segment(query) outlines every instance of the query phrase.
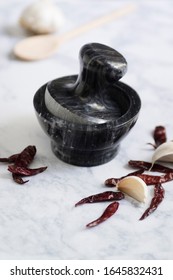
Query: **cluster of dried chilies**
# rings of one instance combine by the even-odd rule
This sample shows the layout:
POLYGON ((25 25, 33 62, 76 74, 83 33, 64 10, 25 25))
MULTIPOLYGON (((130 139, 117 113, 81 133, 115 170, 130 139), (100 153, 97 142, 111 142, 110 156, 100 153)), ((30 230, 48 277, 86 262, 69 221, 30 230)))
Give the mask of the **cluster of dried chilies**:
MULTIPOLYGON (((154 185, 154 195, 151 201, 150 205, 143 214, 140 219, 141 220, 145 219, 148 216, 154 211, 155 211, 164 198, 164 194, 165 192, 162 183, 164 183, 173 180, 173 169, 159 164, 136 160, 131 160, 127 163, 133 168, 138 169, 120 178, 110 178, 105 181, 105 185, 109 187, 116 187, 119 182, 123 179, 132 176, 136 176, 144 181, 146 185, 154 185), (154 176, 149 174, 145 174, 145 171, 149 172, 149 171, 162 173, 162 176, 154 176)), ((36 147, 31 145, 26 147, 23 151, 17 154, 14 154, 7 158, 0 158, 0 162, 8 163, 8 169, 12 174, 13 179, 16 183, 21 184, 28 182, 23 180, 22 177, 35 175, 45 171, 47 167, 42 167, 31 169, 29 166, 33 160, 35 156, 36 152, 36 147)), ((94 221, 86 225, 88 228, 93 227, 103 222, 112 216, 117 210, 119 206, 119 201, 125 197, 124 193, 120 191, 105 191, 105 192, 89 196, 81 200, 74 205, 77 206, 87 203, 104 202, 111 202, 100 217, 94 221)), ((162 126, 157 126, 154 131, 153 137, 154 139, 154 144, 150 143, 155 150, 167 141, 166 132, 165 128, 162 126)), ((170 144, 173 145, 173 142, 170 144)))
POLYGON ((29 145, 20 153, 9 156, 11 157, 5 158, 0 158, 0 162, 6 163, 10 164, 8 165, 8 169, 12 174, 13 179, 16 183, 21 184, 28 182, 28 181, 29 180, 25 181, 21 178, 27 176, 32 176, 40 173, 44 171, 48 167, 41 167, 33 169, 29 168, 28 166, 30 165, 34 158, 36 153, 36 147, 34 146, 29 145))
MULTIPOLYGON (((165 192, 162 183, 169 182, 167 181, 173 180, 173 169, 164 166, 159 164, 141 161, 131 160, 127 163, 132 167, 138 169, 120 178, 110 178, 105 181, 105 185, 109 187, 116 187, 119 181, 129 176, 136 176, 140 178, 144 181, 146 185, 154 185, 154 195, 151 201, 150 205, 143 214, 139 220, 143 220, 144 219, 156 210, 159 205, 162 201, 164 197, 165 192), (162 173, 161 177, 148 174, 144 174, 146 170, 149 174, 149 171, 162 173)), ((113 215, 117 211, 119 204, 118 200, 124 199, 124 194, 119 191, 114 192, 112 191, 108 191, 102 193, 90 196, 79 201, 75 206, 77 206, 86 203, 91 203, 105 201, 114 201, 106 208, 101 217, 94 221, 88 224, 87 227, 92 227, 97 225, 103 222, 113 215)), ((162 144, 166 142, 167 140, 165 127, 161 126, 157 126, 154 131, 153 136, 155 142, 154 144, 148 143, 156 149, 162 144)))

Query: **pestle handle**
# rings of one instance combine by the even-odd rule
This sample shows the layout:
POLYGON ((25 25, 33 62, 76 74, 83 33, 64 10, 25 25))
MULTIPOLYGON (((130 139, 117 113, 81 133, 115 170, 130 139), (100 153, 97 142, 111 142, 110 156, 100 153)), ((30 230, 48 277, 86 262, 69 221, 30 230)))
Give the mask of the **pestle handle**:
POLYGON ((117 118, 122 114, 117 101, 122 90, 118 89, 117 82, 125 73, 127 69, 127 63, 124 57, 118 52, 112 48, 99 43, 91 43, 83 46, 80 51, 79 55, 80 61, 80 70, 79 75, 64 77, 51 81, 47 84, 45 92, 45 104, 49 111, 55 116, 71 123, 86 124, 96 124, 109 122, 111 120, 117 118))
POLYGON ((118 52, 112 48, 102 44, 98 43, 92 43, 84 45, 81 49, 79 55, 80 63, 80 72, 77 81, 75 85, 76 89, 77 94, 85 97, 92 94, 92 93, 96 94, 101 90, 111 84, 116 82, 123 77, 127 70, 127 62, 125 58, 118 52))

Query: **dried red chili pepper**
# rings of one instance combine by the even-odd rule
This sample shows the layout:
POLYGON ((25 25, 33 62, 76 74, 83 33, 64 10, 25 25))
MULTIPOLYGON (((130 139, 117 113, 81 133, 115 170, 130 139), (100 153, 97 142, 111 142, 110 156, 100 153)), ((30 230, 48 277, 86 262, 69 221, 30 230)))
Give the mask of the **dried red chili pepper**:
POLYGON ((138 176, 138 175, 143 173, 144 171, 144 169, 142 168, 134 172, 132 172, 126 175, 119 178, 110 178, 105 181, 105 185, 109 187, 113 187, 116 186, 119 181, 124 178, 128 176, 138 176))
POLYGON ((24 176, 32 176, 40 173, 46 170, 47 167, 41 167, 33 169, 32 169, 25 167, 13 165, 9 165, 8 168, 9 171, 14 174, 24 176))
POLYGON ((18 155, 13 165, 9 165, 8 168, 9 171, 12 172, 13 179, 16 183, 21 184, 28 182, 28 181, 29 180, 25 181, 20 177, 23 176, 31 176, 35 175, 44 171, 47 167, 42 167, 33 169, 29 169, 28 166, 33 160, 36 153, 36 147, 34 146, 29 145, 19 154, 18 155))
POLYGON ((164 126, 156 126, 154 131, 154 135, 153 136, 155 141, 156 147, 157 147, 167 141, 166 132, 166 130, 164 126))
POLYGON ((124 198, 124 194, 121 192, 106 191, 106 192, 101 193, 89 196, 85 198, 84 198, 75 204, 75 206, 81 205, 87 203, 103 202, 107 201, 120 200, 124 198))
POLYGON ((19 155, 20 154, 16 154, 12 155, 10 157, 6 158, 0 158, 0 162, 13 163, 14 163, 19 155))
POLYGON ((160 183, 165 183, 169 181, 173 180, 173 172, 168 172, 165 174, 161 176, 155 176, 146 174, 142 174, 144 171, 143 172, 139 170, 138 172, 137 170, 135 174, 135 172, 127 174, 127 175, 120 178, 110 178, 105 181, 105 185, 110 186, 116 186, 119 181, 124 178, 132 175, 135 176, 140 177, 146 184, 147 185, 154 185, 160 183))
POLYGON ((14 163, 16 166, 27 167, 32 161, 36 153, 36 147, 34 146, 28 145, 30 146, 28 146, 19 154, 14 163))
POLYGON ((154 196, 151 201, 150 205, 143 214, 139 220, 142 220, 149 216, 149 215, 155 211, 164 198, 165 191, 161 184, 159 183, 160 184, 156 184, 154 188, 154 196))
POLYGON ((109 205, 108 206, 103 213, 99 218, 93 221, 86 225, 86 227, 90 228, 95 226, 105 221, 113 215, 117 210, 119 206, 119 203, 115 201, 116 202, 113 202, 109 205))
POLYGON ((165 191, 162 185, 159 183, 160 184, 156 184, 154 187, 154 196, 159 195, 163 197, 164 199, 165 191))
POLYGON ((156 176, 145 174, 139 174, 135 176, 137 176, 141 178, 147 185, 154 185, 160 183, 165 183, 169 181, 173 180, 173 172, 168 172, 170 173, 167 173, 161 176, 156 176))
POLYGON ((18 166, 25 166, 27 167, 32 161, 36 153, 36 148, 37 147, 29 145, 31 146, 28 146, 20 153, 9 156, 11 157, 5 158, 0 158, 0 162, 14 163, 18 166))
POLYGON ((21 184, 28 182, 29 181, 22 181, 24 180, 20 177, 23 176, 30 176, 35 175, 44 171, 47 167, 42 167, 33 169, 29 169, 28 166, 32 161, 33 160, 36 153, 36 147, 34 146, 29 145, 20 153, 9 156, 11 157, 5 158, 0 158, 0 162, 14 163, 12 164, 14 165, 9 165, 8 168, 9 171, 12 172, 13 179, 16 183, 21 184))
POLYGON ((12 176, 14 181, 19 184, 24 184, 28 182, 29 180, 24 181, 21 177, 21 176, 18 175, 13 173, 12 176))
POLYGON ((156 126, 154 130, 153 136, 155 143, 156 144, 147 143, 151 145, 156 149, 159 146, 167 141, 166 130, 164 126, 156 126))
POLYGON ((154 164, 153 167, 152 164, 152 163, 144 161, 134 160, 130 160, 128 163, 131 167, 144 169, 146 170, 150 170, 151 167, 152 166, 152 168, 151 171, 156 172, 166 173, 173 172, 173 169, 159 164, 154 164))

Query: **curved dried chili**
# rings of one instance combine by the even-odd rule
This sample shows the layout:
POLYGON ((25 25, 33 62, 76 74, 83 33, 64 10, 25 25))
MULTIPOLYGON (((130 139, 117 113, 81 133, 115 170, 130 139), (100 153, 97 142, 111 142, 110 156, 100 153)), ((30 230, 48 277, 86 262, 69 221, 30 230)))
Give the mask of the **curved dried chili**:
POLYGON ((164 126, 156 126, 153 133, 153 137, 155 142, 155 144, 149 143, 148 144, 152 145, 155 149, 159 146, 167 141, 166 130, 164 126))
POLYGON ((154 186, 154 196, 151 201, 150 205, 143 214, 139 220, 143 220, 144 219, 154 212, 157 208, 164 198, 165 191, 161 184, 159 183, 154 186))
POLYGON ((108 206, 103 213, 99 218, 87 224, 86 227, 90 228, 95 226, 105 221, 109 218, 118 210, 119 204, 119 203, 115 201, 116 202, 113 202, 109 205, 108 206))
POLYGON ((173 180, 173 172, 168 172, 165 174, 160 176, 156 176, 147 174, 143 174, 144 171, 136 171, 136 172, 127 174, 127 175, 120 178, 109 178, 105 181, 105 185, 108 186, 116 186, 118 182, 122 179, 126 177, 131 176, 131 174, 133 174, 133 176, 136 176, 142 179, 146 184, 147 185, 154 185, 160 183, 165 183, 169 181, 173 180))
POLYGON ((75 204, 75 206, 78 206, 86 203, 90 203, 103 202, 107 201, 120 200, 124 198, 124 194, 123 193, 118 191, 116 192, 111 191, 107 191, 105 192, 89 196, 80 200, 80 201, 75 204))
POLYGON ((23 176, 30 176, 35 175, 44 171, 47 167, 41 167, 33 169, 28 168, 28 167, 31 163, 33 160, 36 153, 36 147, 31 145, 29 145, 20 153, 9 156, 11 157, 5 158, 0 158, 0 162, 13 163, 13 164, 8 166, 8 169, 12 174, 13 179, 16 183, 21 184, 28 182, 29 181, 25 181, 20 177, 23 176))
POLYGON ((28 182, 29 180, 24 181, 21 177, 22 176, 20 176, 16 174, 12 173, 13 180, 17 183, 20 184, 24 184, 28 182))
POLYGON ((156 176, 145 174, 139 174, 135 176, 137 176, 141 178, 147 185, 154 185, 160 183, 165 183, 169 181, 173 180, 173 172, 168 172, 170 173, 167 173, 161 176, 156 176))
POLYGON ((156 147, 157 147, 167 141, 166 132, 166 130, 164 126, 156 126, 154 131, 153 136, 155 141, 156 147))
POLYGON ((131 167, 144 169, 146 170, 150 170, 151 166, 152 168, 151 171, 155 172, 166 173, 173 172, 173 169, 159 164, 155 164, 152 166, 152 163, 144 161, 134 160, 130 160, 128 163, 131 167))
POLYGON ((27 167, 28 167, 28 166, 33 160, 36 153, 36 147, 34 146, 28 145, 30 146, 28 146, 19 154, 14 163, 16 166, 27 167))
POLYGON ((41 167, 33 169, 32 169, 25 167, 18 166, 14 165, 9 165, 8 168, 9 171, 14 174, 22 176, 32 176, 40 173, 46 170, 47 167, 41 167))
POLYGON ((9 156, 11 157, 5 158, 0 158, 0 162, 9 163, 14 163, 17 159, 19 155, 20 154, 15 154, 13 155, 9 156))
POLYGON ((116 186, 119 181, 124 178, 128 176, 138 176, 138 175, 143 173, 145 170, 142 168, 134 172, 132 172, 126 175, 119 178, 109 178, 105 181, 105 185, 109 187, 113 187, 116 186))

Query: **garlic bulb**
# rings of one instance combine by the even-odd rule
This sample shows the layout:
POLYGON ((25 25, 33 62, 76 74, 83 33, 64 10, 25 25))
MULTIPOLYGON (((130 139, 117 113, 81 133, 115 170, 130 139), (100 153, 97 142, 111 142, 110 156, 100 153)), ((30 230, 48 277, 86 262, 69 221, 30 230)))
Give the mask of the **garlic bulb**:
POLYGON ((35 2, 27 7, 26 8, 22 13, 19 21, 21 25, 22 26, 28 30, 33 32, 37 34, 51 33, 57 31, 59 27, 63 24, 64 20, 63 14, 62 13, 58 8, 57 6, 53 5, 53 3, 49 0, 40 0, 36 2, 35 2))

